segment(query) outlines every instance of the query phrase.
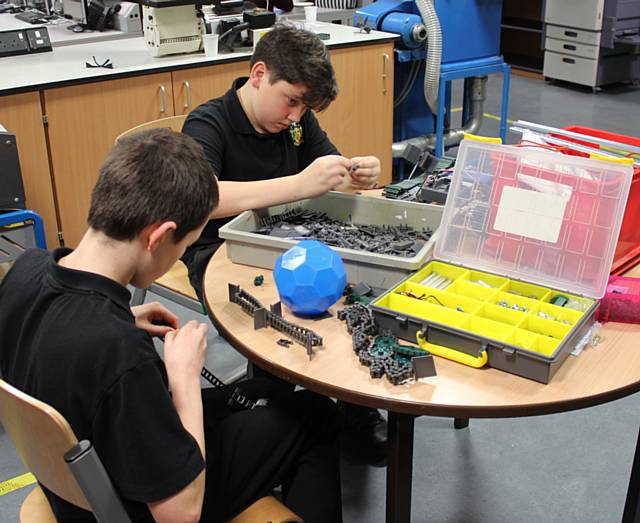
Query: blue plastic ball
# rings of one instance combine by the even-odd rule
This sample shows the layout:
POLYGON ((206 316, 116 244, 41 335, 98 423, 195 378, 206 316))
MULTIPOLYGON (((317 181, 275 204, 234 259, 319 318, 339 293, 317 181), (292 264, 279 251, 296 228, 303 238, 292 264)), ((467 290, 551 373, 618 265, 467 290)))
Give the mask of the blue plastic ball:
POLYGON ((304 240, 285 252, 277 259, 274 269, 274 277, 281 300, 296 315, 316 315, 324 313, 327 309, 339 300, 343 293, 346 285, 346 274, 343 262, 339 255, 328 246, 316 240, 304 240))

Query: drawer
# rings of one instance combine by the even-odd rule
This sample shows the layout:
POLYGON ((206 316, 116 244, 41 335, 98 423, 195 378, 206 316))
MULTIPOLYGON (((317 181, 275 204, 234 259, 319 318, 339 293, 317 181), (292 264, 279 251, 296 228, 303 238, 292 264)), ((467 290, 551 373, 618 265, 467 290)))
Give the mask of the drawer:
POLYGON ((594 59, 594 60, 598 59, 600 48, 597 46, 562 40, 547 37, 545 43, 545 50, 586 58, 594 59))
POLYGON ((604 0, 546 0, 545 21, 547 23, 585 29, 596 30, 600 30, 602 27, 604 0))
POLYGON ((546 25, 546 36, 552 38, 577 42, 584 44, 591 45, 600 46, 601 32, 582 30, 569 27, 550 25, 546 25))
POLYGON ((545 77, 567 81, 588 86, 595 87, 596 83, 598 66, 598 61, 593 59, 583 58, 565 54, 557 53, 550 51, 545 51, 544 68, 543 73, 545 77))

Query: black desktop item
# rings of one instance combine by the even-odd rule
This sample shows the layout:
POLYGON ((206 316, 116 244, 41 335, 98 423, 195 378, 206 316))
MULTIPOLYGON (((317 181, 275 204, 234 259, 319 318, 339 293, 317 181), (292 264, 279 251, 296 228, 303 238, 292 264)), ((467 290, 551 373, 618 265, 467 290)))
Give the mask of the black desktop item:
POLYGON ((16 19, 32 24, 37 25, 42 25, 48 23, 49 19, 45 13, 35 10, 25 10, 14 15, 16 19))
POLYGON ((244 3, 243 0, 214 0, 213 5, 213 10, 215 14, 220 15, 238 14, 242 13, 244 3))
POLYGON ((25 209, 25 196, 16 141, 16 135, 12 133, 4 131, 0 131, 0 163, 3 167, 0 171, 0 209, 4 210, 13 209, 25 209))
POLYGON ((120 4, 111 5, 107 5, 101 0, 88 0, 86 10, 87 24, 88 28, 102 32, 106 29, 113 29, 114 25, 114 16, 120 9, 120 4))

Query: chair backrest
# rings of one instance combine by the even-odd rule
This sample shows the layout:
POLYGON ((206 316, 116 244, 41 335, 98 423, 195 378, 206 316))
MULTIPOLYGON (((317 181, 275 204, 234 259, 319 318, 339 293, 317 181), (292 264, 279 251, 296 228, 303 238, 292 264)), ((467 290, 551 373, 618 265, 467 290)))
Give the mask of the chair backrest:
POLYGON ((63 416, 52 407, 22 392, 0 379, 0 420, 11 438, 21 459, 38 480, 42 484, 57 495, 73 504, 90 511, 92 510, 64 459, 64 454, 75 446, 79 442, 70 426, 63 416))
POLYGON ((141 124, 121 133, 115 140, 116 143, 122 138, 134 133, 156 128, 169 128, 174 131, 180 132, 187 116, 188 115, 178 115, 155 120, 141 124))
POLYGON ((89 441, 85 440, 79 442, 65 418, 51 406, 24 393, 0 379, 0 420, 9 434, 22 460, 43 486, 70 503, 93 513, 99 523, 116 521, 124 523, 130 520, 95 450, 89 441))

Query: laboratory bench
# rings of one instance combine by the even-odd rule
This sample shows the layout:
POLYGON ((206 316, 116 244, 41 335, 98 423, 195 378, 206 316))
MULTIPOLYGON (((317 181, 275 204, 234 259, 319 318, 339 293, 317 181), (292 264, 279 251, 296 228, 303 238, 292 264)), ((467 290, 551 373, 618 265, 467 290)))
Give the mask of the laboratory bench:
MULTIPOLYGON (((68 246, 76 246, 85 231, 91 190, 97 178, 99 166, 120 133, 142 123, 160 118, 188 113, 198 105, 227 91, 234 78, 248 74, 251 52, 239 52, 208 57, 201 53, 152 58, 142 37, 113 40, 55 47, 53 52, 0 58, 0 123, 16 135, 28 208, 35 210, 43 217, 49 247, 54 247, 61 242, 68 246), (87 68, 84 62, 92 62, 94 55, 100 64, 109 58, 115 68, 87 68)), ((376 154, 382 163, 382 183, 390 182, 391 166, 393 85, 393 48, 395 35, 373 31, 368 34, 349 26, 318 22, 305 25, 309 30, 331 34, 327 41, 340 90, 337 100, 317 118, 343 155, 376 154)))

